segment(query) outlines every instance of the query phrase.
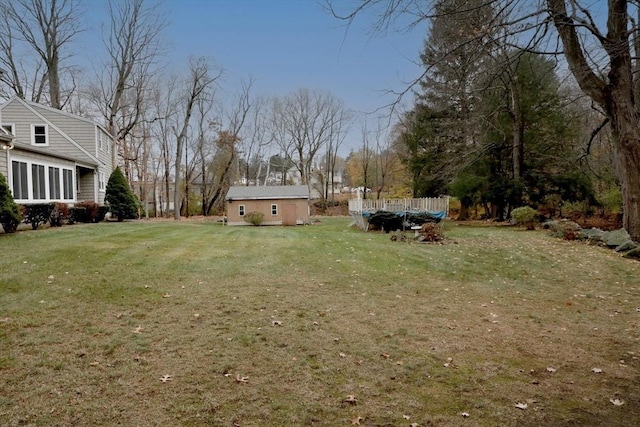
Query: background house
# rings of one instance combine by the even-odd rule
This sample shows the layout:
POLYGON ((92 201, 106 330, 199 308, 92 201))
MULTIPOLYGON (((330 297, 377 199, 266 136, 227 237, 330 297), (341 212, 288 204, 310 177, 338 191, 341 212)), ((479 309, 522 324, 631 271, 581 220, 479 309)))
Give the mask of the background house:
POLYGON ((20 204, 58 202, 72 204, 79 201, 92 201, 103 205, 107 180, 113 169, 111 151, 111 139, 106 129, 91 120, 59 110, 14 97, 0 106, 0 123, 5 130, 13 136, 13 150, 6 150, 6 155, 0 156, 0 171, 7 179, 15 201, 20 204))
POLYGON ((242 218, 249 212, 258 211, 264 214, 264 225, 294 225, 307 223, 310 215, 309 204, 309 188, 305 185, 293 185, 289 186, 231 186, 226 197, 226 212, 228 225, 250 225, 242 218))

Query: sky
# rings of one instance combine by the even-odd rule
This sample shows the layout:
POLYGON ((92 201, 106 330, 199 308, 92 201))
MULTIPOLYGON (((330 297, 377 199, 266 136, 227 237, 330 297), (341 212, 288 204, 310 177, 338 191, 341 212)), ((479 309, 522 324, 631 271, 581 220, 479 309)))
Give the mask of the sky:
MULTIPOLYGON (((283 96, 300 88, 330 92, 344 102, 346 108, 366 113, 373 113, 396 99, 387 91, 406 89, 406 83, 418 77, 422 71, 417 63, 426 30, 418 28, 407 34, 392 31, 385 34, 371 34, 372 18, 365 16, 355 21, 347 31, 343 22, 333 17, 324 9, 322 1, 308 0, 165 0, 160 7, 166 12, 169 24, 164 34, 167 44, 167 56, 170 68, 177 72, 186 69, 186 62, 190 56, 206 56, 225 70, 222 86, 229 89, 237 88, 241 79, 255 78, 254 95, 283 96)), ((354 148, 359 146, 360 124, 355 124, 344 145, 354 148)), ((345 0, 338 0, 338 6, 347 9, 356 2, 345 0)), ((412 96, 406 98, 407 105, 411 104, 412 96)), ((370 115, 372 121, 378 113, 370 115)))

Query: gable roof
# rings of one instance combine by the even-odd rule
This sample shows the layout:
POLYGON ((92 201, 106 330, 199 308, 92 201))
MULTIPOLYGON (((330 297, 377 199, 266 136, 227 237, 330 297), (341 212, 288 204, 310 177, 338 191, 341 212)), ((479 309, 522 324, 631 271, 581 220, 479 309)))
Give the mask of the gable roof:
POLYGON ((280 199, 309 199, 309 188, 305 185, 287 185, 285 186, 232 186, 227 193, 226 200, 257 200, 280 199))
MULTIPOLYGON (((103 164, 98 158, 83 147, 70 137, 56 125, 36 110, 41 109, 65 116, 73 118, 79 121, 87 123, 96 126, 100 126, 92 120, 50 107, 28 101, 14 95, 11 99, 4 104, 0 105, 0 109, 9 104, 15 101, 20 103, 45 123, 52 127, 59 134, 90 159, 90 162, 96 165, 103 164)), ((45 154, 49 154, 54 150, 47 150, 45 154)))

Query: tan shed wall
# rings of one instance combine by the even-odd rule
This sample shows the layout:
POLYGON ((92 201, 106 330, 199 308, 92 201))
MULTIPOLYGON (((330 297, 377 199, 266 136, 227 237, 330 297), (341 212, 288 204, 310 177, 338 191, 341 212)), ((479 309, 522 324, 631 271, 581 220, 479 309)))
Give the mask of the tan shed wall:
POLYGON ((308 222, 309 218, 309 208, 307 199, 276 199, 272 200, 235 200, 227 202, 227 225, 249 225, 239 214, 239 205, 245 205, 245 214, 254 211, 258 211, 264 214, 263 225, 282 225, 284 205, 293 204, 296 206, 296 212, 297 216, 296 223, 301 224, 308 222), (275 203, 278 207, 277 215, 271 215, 271 205, 275 203))

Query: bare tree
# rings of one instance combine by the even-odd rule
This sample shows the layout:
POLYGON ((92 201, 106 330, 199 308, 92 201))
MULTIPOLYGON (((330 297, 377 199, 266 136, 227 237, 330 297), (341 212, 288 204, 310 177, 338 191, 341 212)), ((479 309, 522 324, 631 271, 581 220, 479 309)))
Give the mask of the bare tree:
POLYGON ((36 102, 41 102, 44 94, 48 88, 48 102, 53 108, 62 109, 73 89, 73 78, 70 87, 63 88, 62 74, 75 72, 73 68, 61 65, 71 56, 66 49, 81 31, 81 14, 76 0, 4 0, 0 5, 0 19, 3 25, 0 31, 0 61, 9 71, 2 79, 12 92, 24 99, 28 89, 31 93, 31 99, 36 102), (16 42, 24 44, 27 51, 35 54, 35 59, 30 65, 26 64, 16 42))
POLYGON ((280 133, 276 142, 287 156, 293 161, 301 176, 302 183, 309 185, 314 159, 319 150, 328 143, 332 134, 332 129, 344 109, 343 102, 328 92, 314 92, 307 89, 300 89, 295 92, 275 101, 274 109, 278 132, 280 133))
POLYGON ((222 72, 220 71, 215 75, 211 75, 211 67, 204 57, 190 59, 189 64, 189 74, 185 83, 185 89, 182 96, 182 112, 181 117, 177 122, 173 129, 176 136, 176 153, 174 165, 174 218, 179 221, 181 217, 180 211, 181 201, 181 169, 183 153, 194 108, 199 99, 209 97, 212 84, 219 78, 222 72))
POLYGON ((154 72, 153 68, 161 52, 161 34, 166 25, 165 19, 156 6, 145 0, 108 0, 109 17, 108 28, 103 35, 108 61, 98 72, 99 85, 96 102, 107 123, 107 128, 112 137, 112 152, 113 168, 117 166, 117 157, 122 143, 142 119, 142 106, 144 97, 149 88, 149 84, 154 72))

